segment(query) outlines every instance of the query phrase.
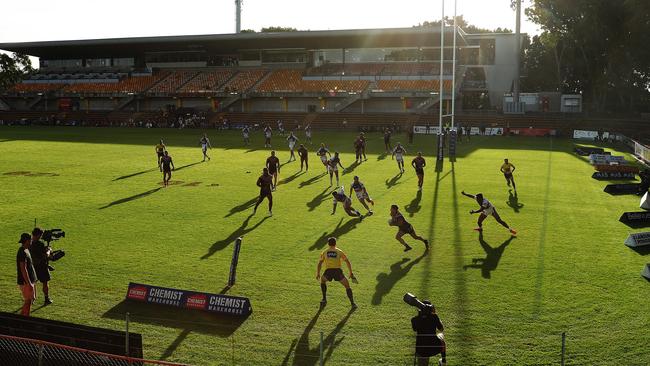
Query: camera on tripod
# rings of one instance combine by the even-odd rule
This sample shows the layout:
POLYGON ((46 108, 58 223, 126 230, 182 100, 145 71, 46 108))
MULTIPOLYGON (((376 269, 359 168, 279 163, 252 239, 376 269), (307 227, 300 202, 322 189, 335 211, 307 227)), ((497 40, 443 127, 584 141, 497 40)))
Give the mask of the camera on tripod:
MULTIPOLYGON (((51 242, 58 240, 65 237, 65 233, 62 229, 54 228, 55 229, 45 230, 41 238, 47 243, 47 247, 51 247, 51 242)), ((54 262, 60 259, 65 256, 65 251, 61 250, 54 250, 48 255, 48 260, 54 262)), ((53 267, 48 265, 49 271, 54 271, 53 267)))
POLYGON ((419 309, 420 312, 429 313, 432 311, 433 307, 434 306, 430 304, 426 304, 419 300, 418 300, 416 296, 410 293, 406 293, 403 298, 404 302, 419 309))

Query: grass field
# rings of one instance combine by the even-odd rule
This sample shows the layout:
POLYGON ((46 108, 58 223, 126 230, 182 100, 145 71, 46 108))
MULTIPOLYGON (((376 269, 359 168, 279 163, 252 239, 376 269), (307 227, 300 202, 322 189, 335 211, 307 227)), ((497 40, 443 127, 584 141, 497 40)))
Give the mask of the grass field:
MULTIPOLYGON (((410 154, 421 149, 428 159, 423 195, 418 196, 412 168, 398 178, 396 163, 382 153, 381 135, 370 134, 368 160, 343 176, 346 191, 354 175, 359 175, 376 202, 375 215, 361 221, 346 216, 340 206, 332 217, 329 182, 310 146, 311 171, 298 175, 298 162, 283 165, 272 218, 266 215, 266 204, 252 217, 251 201, 259 194, 255 182, 268 154, 259 132, 254 134, 252 149, 242 147, 240 133, 210 131, 212 162, 200 163, 199 130, 174 130, 0 127, 0 236, 5 244, 0 261, 0 311, 16 311, 21 303, 15 284, 14 254, 20 232, 31 230, 35 217, 42 228, 62 227, 69 235, 54 246, 66 249, 68 255, 56 264, 51 290, 54 304, 43 308, 40 292, 34 316, 123 330, 125 311, 132 313, 131 331, 142 333, 147 358, 207 365, 317 365, 320 331, 324 335, 327 365, 410 365, 414 341, 409 319, 417 312, 401 301, 405 291, 433 301, 445 326, 449 365, 543 365, 560 363, 561 332, 567 332, 567 365, 649 365, 650 284, 638 275, 649 258, 622 245, 631 229, 617 221, 622 212, 638 210, 637 196, 612 196, 603 192, 604 183, 589 178, 593 170, 586 160, 571 153, 573 141, 542 138, 476 137, 460 146, 456 163, 445 162, 441 173, 435 173, 434 139, 416 135, 415 146, 406 146, 410 154), (250 297, 254 315, 236 325, 202 314, 182 314, 169 309, 123 302, 129 281, 208 292, 220 292, 226 285, 234 238, 244 235, 236 286, 227 293, 250 297), (360 283, 353 286, 359 309, 351 312, 342 286, 330 284, 326 309, 319 311, 320 289, 314 277, 317 259, 329 235, 338 236, 340 247, 349 255, 360 283), (419 233, 431 239, 432 248, 426 256, 420 243, 407 238, 415 249, 405 254, 395 238, 396 228, 387 226, 389 205, 396 202, 419 233), (483 192, 507 222, 520 232, 515 240, 492 219, 486 220, 483 244, 474 230, 476 203, 459 192, 483 192), (163 136, 177 168, 172 180, 177 184, 161 189, 153 145, 163 136), (516 165, 517 198, 511 197, 498 167, 506 156, 516 165)), ((315 133, 314 143, 322 141, 342 152, 342 165, 351 165, 353 133, 315 133)), ((283 163, 289 157, 283 142, 278 155, 283 163)))

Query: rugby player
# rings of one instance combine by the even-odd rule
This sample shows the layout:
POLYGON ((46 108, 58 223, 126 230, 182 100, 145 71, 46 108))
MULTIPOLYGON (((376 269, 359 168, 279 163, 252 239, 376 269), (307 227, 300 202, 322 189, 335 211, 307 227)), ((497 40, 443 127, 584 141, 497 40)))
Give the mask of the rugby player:
POLYGON ((418 191, 422 190, 424 175, 424 167, 426 166, 426 162, 424 158, 422 157, 422 153, 418 152, 416 157, 413 159, 411 164, 415 171, 418 178, 418 191))
POLYGON ((408 251, 412 249, 405 241, 402 237, 406 234, 408 234, 415 239, 423 242, 425 246, 425 250, 429 250, 429 241, 417 235, 412 225, 406 221, 404 217, 399 210, 397 205, 393 204, 390 209, 390 213, 391 217, 389 220, 389 226, 397 226, 399 229, 395 237, 395 239, 401 243, 405 247, 404 252, 408 251))
POLYGON ((389 128, 385 128, 384 133, 384 140, 385 148, 387 153, 391 151, 392 149, 391 145, 390 144, 391 132, 389 128))
POLYGON ((355 151, 355 163, 360 163, 362 160, 363 142, 359 136, 353 143, 355 151))
POLYGON ((207 136, 207 134, 204 134, 202 138, 200 140, 200 144, 202 149, 203 157, 203 163, 207 157, 208 161, 212 160, 211 159, 208 155, 207 153, 207 149, 209 148, 211 149, 212 147, 209 140, 207 136))
POLYGON ((268 173, 273 176, 273 181, 272 190, 275 191, 277 183, 277 178, 280 171, 280 163, 279 159, 275 156, 275 151, 271 151, 271 156, 268 157, 266 161, 266 168, 268 169, 268 173))
POLYGON ((330 158, 328 162, 329 171, 330 179, 330 187, 332 184, 332 178, 334 174, 336 177, 337 182, 337 186, 339 186, 339 173, 338 169, 339 165, 342 169, 345 169, 342 165, 340 161, 339 154, 338 152, 335 152, 333 157, 330 158))
POLYGON ((272 207, 273 203, 272 196, 272 188, 273 184, 272 181, 272 177, 267 168, 263 168, 262 175, 258 179, 256 183, 257 186, 260 187, 260 194, 257 202, 254 207, 253 214, 255 214, 258 207, 264 199, 264 198, 268 198, 269 216, 272 216, 272 207))
POLYGON ((504 175, 505 178, 508 186, 512 185, 512 186, 516 193, 516 191, 515 180, 514 182, 513 174, 515 170, 515 166, 508 161, 508 159, 504 159, 504 165, 503 163, 500 169, 500 170, 504 175))
POLYGON ((324 143, 321 143, 321 145, 319 149, 318 149, 316 153, 319 157, 326 169, 326 172, 329 172, 328 162, 331 157, 331 154, 329 150, 325 147, 324 143))
POLYGON ((264 130, 265 140, 265 147, 271 147, 271 143, 272 131, 271 127, 267 124, 267 125, 264 130))
POLYGON ((290 135, 285 139, 288 141, 288 145, 290 150, 290 157, 289 161, 294 161, 296 160, 294 152, 295 143, 299 140, 293 133, 294 132, 290 132, 290 135))
POLYGON ((172 170, 176 170, 175 169, 172 158, 168 153, 169 152, 165 150, 161 159, 162 170, 163 174, 163 184, 165 187, 168 186, 172 175, 172 170))
POLYGON ((244 126, 243 130, 242 128, 242 133, 245 146, 250 144, 250 129, 248 126, 244 126))
POLYGON ((310 145, 312 144, 312 133, 311 126, 309 123, 305 128, 305 135, 307 140, 310 145))
POLYGON ((404 173, 404 156, 403 156, 406 152, 405 148, 402 146, 400 142, 398 142, 396 147, 394 148, 392 152, 391 159, 395 158, 397 162, 400 173, 404 173))
POLYGON ((362 214, 357 210, 351 207, 352 203, 350 198, 345 195, 344 187, 340 187, 340 188, 332 192, 333 200, 333 210, 331 214, 334 215, 336 210, 337 205, 338 201, 342 203, 345 211, 349 216, 358 217, 362 220, 363 218, 362 214))
POLYGON ((343 260, 346 264, 349 272, 349 277, 354 281, 355 279, 350 262, 345 253, 336 246, 337 240, 333 236, 328 239, 328 248, 321 253, 317 266, 317 271, 316 278, 320 283, 322 294, 321 306, 325 306, 327 303, 326 295, 327 291, 327 282, 334 280, 341 283, 345 287, 347 296, 353 309, 357 308, 353 298, 353 293, 348 280, 344 275, 341 266, 343 260), (321 269, 324 263, 326 269, 321 277, 321 269))
POLYGON ((362 154, 365 162, 366 160, 367 162, 366 151, 366 139, 364 133, 365 132, 361 132, 359 136, 359 138, 362 142, 362 154))
POLYGON ((162 172, 161 160, 164 155, 165 150, 166 152, 166 147, 162 139, 160 139, 159 144, 155 145, 155 149, 157 157, 157 164, 161 172, 162 172))
POLYGON ((514 237, 517 233, 514 229, 510 228, 508 224, 501 219, 495 208, 488 200, 483 197, 482 192, 475 195, 468 194, 463 191, 461 193, 465 196, 476 200, 480 207, 478 210, 471 210, 470 214, 480 213, 477 223, 478 227, 473 229, 480 232, 483 230, 482 227, 483 221, 490 215, 494 217, 496 221, 510 231, 510 232, 514 237))
POLYGON ((305 148, 303 144, 300 144, 298 150, 297 149, 301 162, 300 161, 301 165, 300 171, 302 171, 303 167, 303 162, 305 167, 305 171, 308 171, 308 152, 306 148, 305 148))
POLYGON ((366 203, 366 201, 370 203, 374 206, 374 201, 370 198, 368 193, 364 184, 360 181, 358 176, 354 176, 353 181, 350 188, 350 192, 349 194, 351 198, 353 189, 356 195, 356 196, 362 205, 368 210, 368 214, 371 215, 373 212, 366 203))

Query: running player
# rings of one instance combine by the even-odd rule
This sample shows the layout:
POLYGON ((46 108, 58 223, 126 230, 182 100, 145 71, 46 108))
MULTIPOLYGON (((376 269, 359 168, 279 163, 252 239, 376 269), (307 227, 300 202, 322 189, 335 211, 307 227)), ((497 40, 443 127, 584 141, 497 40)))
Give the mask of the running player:
POLYGON ((155 149, 157 157, 157 164, 161 172, 162 172, 161 160, 164 155, 165 150, 166 152, 166 147, 162 139, 160 139, 159 144, 155 145, 155 149))
POLYGON ((413 159, 411 164, 415 171, 418 178, 418 191, 422 190, 424 175, 424 167, 426 166, 426 162, 424 158, 422 157, 422 153, 418 152, 416 157, 413 159))
POLYGON ((203 155, 203 161, 204 163, 206 158, 207 158, 209 162, 212 159, 208 156, 207 152, 207 149, 209 148, 211 149, 212 147, 209 140, 207 136, 207 134, 204 134, 200 141, 201 146, 203 155))
POLYGON ((271 151, 271 156, 268 157, 266 161, 266 167, 268 170, 269 174, 273 176, 273 181, 272 190, 274 191, 276 190, 277 180, 278 175, 280 171, 280 163, 279 159, 275 156, 275 151, 271 151))
POLYGON ((515 180, 514 182, 513 174, 515 170, 515 166, 513 164, 509 163, 508 159, 504 159, 504 163, 499 170, 503 173, 506 180, 508 186, 512 185, 512 186, 516 193, 516 191, 515 180))
POLYGON ((342 165, 340 161, 339 154, 338 152, 335 152, 333 157, 330 158, 328 162, 330 179, 330 187, 332 184, 332 178, 334 174, 336 177, 337 182, 337 186, 339 186, 339 173, 338 169, 339 165, 342 169, 345 169, 342 165))
POLYGON ((283 123, 281 120, 277 120, 277 124, 278 130, 281 136, 284 136, 284 132, 285 132, 284 128, 283 123))
POLYGON ((363 142, 359 136, 353 143, 355 151, 355 163, 361 163, 362 159, 363 143, 363 142))
POLYGON ((359 136, 359 137, 362 142, 362 154, 365 162, 366 160, 367 162, 366 151, 366 139, 364 133, 365 132, 361 132, 359 136))
POLYGON ((480 213, 477 223, 478 227, 473 229, 480 232, 483 230, 482 227, 483 221, 490 215, 494 217, 497 222, 509 230, 514 237, 517 233, 514 229, 510 228, 508 224, 501 219, 495 208, 488 200, 483 197, 482 192, 475 195, 468 194, 463 191, 462 192, 463 195, 476 200, 480 207, 478 210, 471 210, 470 214, 480 213))
POLYGON ((396 147, 394 148, 392 152, 391 159, 395 158, 397 162, 400 173, 404 173, 404 156, 403 156, 406 152, 405 148, 402 146, 400 142, 398 142, 396 147))
POLYGON ((305 135, 307 140, 310 145, 312 144, 312 133, 311 126, 309 123, 305 128, 305 135))
POLYGON ((242 128, 242 133, 245 146, 250 144, 250 129, 248 126, 244 126, 243 130, 242 128))
POLYGON ((385 128, 384 133, 384 141, 386 152, 387 153, 391 151, 392 149, 390 142, 391 134, 391 132, 389 128, 385 128))
POLYGON ((271 143, 272 131, 271 127, 268 125, 267 125, 264 130, 265 140, 265 147, 271 147, 271 143))
POLYGON ((342 203, 345 211, 349 216, 358 217, 362 220, 364 216, 360 212, 352 207, 352 202, 350 198, 345 195, 344 187, 340 187, 331 193, 333 197, 333 210, 331 214, 334 215, 336 210, 337 205, 338 201, 342 203))
POLYGON ((425 250, 429 250, 429 241, 417 235, 412 225, 406 221, 404 217, 399 210, 397 205, 393 204, 390 209, 390 213, 391 217, 389 220, 389 226, 397 226, 399 229, 395 237, 395 239, 399 241, 405 247, 404 252, 408 251, 412 249, 404 240, 402 237, 403 235, 408 234, 415 239, 423 242, 425 246, 425 250))
POLYGON ((269 216, 272 216, 272 207, 273 203, 272 196, 273 177, 269 174, 269 170, 267 168, 263 168, 263 173, 258 179, 256 183, 257 186, 260 187, 260 194, 258 200, 255 205, 254 209, 253 214, 255 214, 258 207, 264 199, 264 198, 268 198, 269 216))
POLYGON ((353 189, 356 195, 356 196, 363 206, 368 210, 368 214, 371 215, 373 212, 366 203, 366 201, 370 203, 374 206, 374 202, 369 196, 364 184, 360 181, 358 176, 354 176, 353 181, 350 188, 350 192, 349 194, 351 198, 353 189))
POLYGON ((358 308, 353 299, 353 293, 348 280, 344 275, 341 266, 341 262, 344 261, 348 268, 350 278, 354 281, 356 280, 353 273, 351 264, 345 253, 336 246, 337 240, 333 237, 328 238, 328 239, 328 248, 321 253, 317 266, 317 271, 316 278, 320 283, 322 294, 321 306, 325 306, 327 303, 326 295, 327 289, 327 282, 334 280, 341 283, 346 289, 346 293, 351 305, 352 309, 358 308), (326 269, 321 277, 321 269, 324 263, 326 269))
POLYGON ((297 151, 301 161, 301 166, 300 171, 302 171, 303 167, 303 162, 305 167, 305 171, 308 171, 308 152, 306 148, 301 143, 297 151))
POLYGON ((327 149, 323 143, 321 143, 321 145, 319 149, 318 149, 316 153, 319 157, 326 169, 326 172, 329 172, 328 163, 330 157, 331 159, 331 154, 329 150, 327 149))
POLYGON ((290 151, 290 157, 289 161, 294 161, 296 160, 294 152, 295 143, 299 140, 293 133, 294 132, 290 132, 290 134, 287 138, 288 144, 290 151))
POLYGON ((173 163, 172 158, 168 153, 169 152, 165 150, 161 159, 161 163, 163 175, 163 184, 165 187, 168 186, 172 175, 172 170, 176 170, 173 163))

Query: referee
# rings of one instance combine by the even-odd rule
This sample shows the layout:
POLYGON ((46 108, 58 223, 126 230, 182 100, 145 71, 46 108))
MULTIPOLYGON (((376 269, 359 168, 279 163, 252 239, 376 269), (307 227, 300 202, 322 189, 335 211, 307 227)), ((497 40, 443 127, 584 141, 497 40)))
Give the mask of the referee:
POLYGON ((351 264, 344 252, 336 246, 337 240, 333 236, 328 239, 328 248, 321 253, 319 261, 318 260, 316 279, 319 280, 323 297, 321 301, 321 308, 327 304, 326 296, 327 288, 327 282, 330 281, 335 280, 341 283, 346 289, 346 294, 350 301, 352 309, 358 308, 353 299, 353 293, 348 280, 344 275, 341 266, 341 262, 345 261, 349 271, 350 278, 354 281, 355 279, 352 270, 351 264), (321 268, 324 262, 325 264, 325 271, 321 277, 321 268))

